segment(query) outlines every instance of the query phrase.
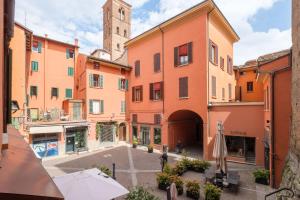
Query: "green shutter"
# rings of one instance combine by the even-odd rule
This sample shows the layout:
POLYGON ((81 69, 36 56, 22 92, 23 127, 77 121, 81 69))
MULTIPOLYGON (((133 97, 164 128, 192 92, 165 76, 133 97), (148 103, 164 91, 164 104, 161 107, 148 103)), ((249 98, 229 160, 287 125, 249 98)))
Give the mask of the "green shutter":
POLYGON ((66 50, 66 58, 69 59, 70 57, 70 52, 68 48, 66 50))
POLYGON ((89 74, 89 86, 92 87, 93 87, 93 74, 89 74))
POLYGON ((38 53, 41 53, 42 51, 42 43, 40 42, 38 42, 38 53))
POLYGON ((104 113, 104 100, 100 100, 100 104, 101 108, 100 106, 100 112, 103 113, 104 113))
POLYGON ((118 82, 118 89, 121 90, 121 79, 119 77, 118 82))
POLYGON ((127 79, 125 82, 125 87, 126 91, 128 91, 129 83, 127 79))
POLYGON ((31 64, 32 71, 33 71, 37 72, 38 70, 38 62, 34 61, 32 61, 31 64))
POLYGON ((89 100, 89 113, 93 113, 93 100, 89 100))
POLYGON ((100 83, 99 87, 102 88, 103 88, 104 80, 104 79, 103 75, 100 75, 99 78, 100 78, 99 85, 100 83))
POLYGON ((68 67, 68 76, 73 76, 74 74, 74 68, 70 67, 68 67))
POLYGON ((72 98, 72 89, 66 89, 66 98, 72 98))

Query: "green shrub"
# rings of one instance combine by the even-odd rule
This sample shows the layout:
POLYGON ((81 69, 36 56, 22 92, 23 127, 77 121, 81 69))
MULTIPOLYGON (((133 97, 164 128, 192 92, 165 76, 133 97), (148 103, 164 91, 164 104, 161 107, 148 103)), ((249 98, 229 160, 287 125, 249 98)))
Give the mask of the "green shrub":
POLYGON ((112 177, 112 172, 108 167, 104 166, 99 166, 98 169, 107 175, 111 177, 112 177))
POLYGON ((152 145, 148 145, 147 148, 148 148, 148 152, 151 153, 153 152, 153 146, 152 145))
POLYGON ((267 185, 269 180, 270 173, 269 170, 261 169, 257 169, 257 170, 253 172, 253 174, 255 178, 255 182, 258 183, 267 185))
POLYGON ((221 189, 220 189, 214 185, 210 183, 209 183, 205 185, 204 188, 205 196, 205 200, 219 200, 221 196, 221 191, 222 193, 221 189))
POLYGON ((186 184, 186 193, 187 197, 189 197, 193 199, 199 199, 200 195, 200 184, 196 181, 188 181, 186 184))
POLYGON ((166 190, 168 186, 170 186, 171 183, 171 179, 169 174, 165 173, 158 173, 156 179, 158 186, 158 188, 162 190, 166 190))
POLYGON ((183 172, 184 174, 187 170, 186 165, 181 162, 177 162, 176 166, 173 168, 172 172, 174 175, 178 175, 179 176, 183 175, 183 172))
POLYGON ((196 172, 205 173, 203 172, 211 166, 212 165, 208 162, 203 160, 194 160, 190 163, 193 163, 191 164, 192 166, 192 170, 196 172))
POLYGON ((193 161, 185 156, 179 161, 183 166, 186 166, 184 167, 188 170, 192 170, 193 166, 192 161, 193 163, 193 161))
POLYGON ((130 192, 125 199, 128 200, 158 200, 160 199, 151 194, 146 190, 142 187, 137 187, 130 191, 130 192))
POLYGON ((175 183, 178 194, 178 195, 182 195, 183 193, 183 189, 184 183, 180 177, 178 176, 173 176, 175 175, 171 176, 170 177, 171 183, 175 183))
POLYGON ((165 163, 164 167, 163 172, 169 175, 172 175, 173 168, 172 170, 171 166, 167 163, 165 163))

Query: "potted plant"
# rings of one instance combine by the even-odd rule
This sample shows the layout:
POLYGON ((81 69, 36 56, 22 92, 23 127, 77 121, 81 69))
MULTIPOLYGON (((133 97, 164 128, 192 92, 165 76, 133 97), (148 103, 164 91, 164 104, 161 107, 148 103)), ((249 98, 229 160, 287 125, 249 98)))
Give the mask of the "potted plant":
POLYGON ((132 147, 135 148, 137 147, 138 143, 138 142, 137 138, 134 138, 132 143, 132 147))
POLYGON ((176 175, 180 176, 184 174, 187 170, 187 169, 184 163, 180 162, 177 162, 176 166, 172 169, 174 170, 172 170, 174 175, 176 175))
POLYGON ((220 189, 214 185, 210 183, 208 183, 204 186, 205 200, 220 200, 221 194, 221 189, 220 189))
POLYGON ((156 179, 158 186, 159 189, 164 190, 166 191, 168 186, 172 185, 171 184, 171 179, 169 174, 165 173, 158 173, 156 179))
POLYGON ((210 163, 206 161, 202 160, 193 160, 192 163, 192 170, 196 172, 203 173, 204 173, 206 169, 208 169, 210 167, 210 163))
POLYGON ((152 145, 148 145, 148 153, 153 153, 153 146, 152 145))
POLYGON ((102 172, 111 177, 112 177, 112 172, 108 167, 104 166, 99 166, 98 169, 102 172))
POLYGON ((169 175, 172 175, 173 174, 173 170, 169 164, 167 163, 165 163, 164 167, 163 172, 169 175))
POLYGON ((170 177, 171 183, 175 183, 178 194, 178 195, 182 195, 183 193, 183 189, 184 183, 180 177, 175 175, 171 176, 170 177))
POLYGON ((270 174, 269 170, 261 169, 257 169, 257 170, 253 172, 253 174, 255 178, 255 182, 261 184, 268 185, 269 183, 269 178, 270 174))
POLYGON ((132 189, 125 199, 126 200, 141 200, 139 199, 148 200, 158 200, 160 199, 156 197, 150 193, 142 187, 137 187, 133 189, 132 189))
POLYGON ((187 197, 194 199, 197 199, 195 200, 199 199, 200 195, 200 184, 196 181, 188 181, 186 184, 186 193, 187 197))

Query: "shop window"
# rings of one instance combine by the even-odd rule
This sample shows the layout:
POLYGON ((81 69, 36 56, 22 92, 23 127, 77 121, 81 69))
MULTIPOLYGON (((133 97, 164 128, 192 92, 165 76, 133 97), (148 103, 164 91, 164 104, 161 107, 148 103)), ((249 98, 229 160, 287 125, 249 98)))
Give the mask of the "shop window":
POLYGON ((215 98, 217 97, 217 93, 216 89, 217 91, 216 84, 217 84, 216 81, 216 77, 214 76, 213 75, 211 81, 212 79, 212 87, 211 85, 212 89, 212 97, 215 98))
POLYGON ((247 82, 247 92, 253 92, 253 82, 247 82))
POLYGON ((103 75, 95 74, 90 74, 89 77, 89 86, 93 88, 103 88, 104 80, 104 79, 103 75))
POLYGON ((118 89, 121 90, 128 90, 128 80, 121 78, 119 79, 118 80, 118 89))
POLYGON ((150 83, 150 88, 149 86, 150 90, 150 100, 162 100, 163 96, 163 82, 158 82, 156 83, 150 83))
POLYGON ((65 93, 65 97, 69 99, 73 98, 72 97, 72 89, 66 89, 65 93))
POLYGON ((37 96, 38 94, 38 87, 36 86, 30 86, 30 96, 32 97, 33 96, 37 96))
POLYGON ((137 87, 133 87, 132 90, 132 101, 135 102, 139 102, 143 101, 143 86, 135 86, 137 87))
POLYGON ((67 48, 66 51, 66 57, 67 59, 72 58, 74 58, 74 50, 72 49, 67 48))
POLYGON ((188 77, 181 77, 183 78, 179 78, 179 97, 182 98, 188 98, 188 77))
POLYGON ((38 41, 33 41, 32 46, 32 50, 33 52, 42 53, 42 43, 38 41))
POLYGON ((154 144, 161 145, 161 128, 154 128, 154 144))
POLYGON ((34 72, 38 72, 39 64, 37 61, 32 61, 31 64, 31 70, 34 72))
POLYGON ((102 100, 89 100, 89 113, 92 114, 103 114, 104 112, 104 101, 102 100))
POLYGON ((226 136, 226 143, 228 151, 228 154, 231 156, 240 157, 244 157, 245 155, 244 142, 244 138, 242 137, 230 136, 226 136))
POLYGON ((214 64, 214 65, 218 65, 218 47, 214 42, 210 40, 209 43, 209 58, 210 62, 214 64))
POLYGON ((59 94, 59 89, 57 88, 51 88, 51 98, 56 97, 54 98, 58 98, 59 94))
POLYGON ((74 76, 74 68, 72 67, 68 67, 68 76, 74 76))
POLYGON ((186 65, 192 63, 192 42, 174 48, 174 64, 175 68, 177 66, 186 65))

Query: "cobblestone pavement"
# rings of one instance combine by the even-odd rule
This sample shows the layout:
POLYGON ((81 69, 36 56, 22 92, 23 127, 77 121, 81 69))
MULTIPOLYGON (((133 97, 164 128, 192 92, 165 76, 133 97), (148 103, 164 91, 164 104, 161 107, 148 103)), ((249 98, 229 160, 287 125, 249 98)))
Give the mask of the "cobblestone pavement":
MULTIPOLYGON (((141 185, 148 189, 149 191, 162 199, 166 199, 166 193, 157 189, 155 174, 161 170, 160 161, 160 154, 156 153, 149 154, 145 151, 139 149, 135 149, 125 146, 102 150, 98 152, 88 153, 77 155, 71 155, 67 157, 60 158, 43 161, 43 165, 52 177, 87 169, 102 165, 112 168, 112 164, 116 163, 116 175, 117 181, 130 190, 134 186, 141 185)), ((264 199, 264 194, 270 191, 269 187, 259 185, 255 184, 251 174, 256 167, 252 166, 230 163, 228 165, 229 169, 239 171, 241 178, 240 188, 238 193, 232 193, 225 190, 222 194, 222 199, 229 200, 236 200, 240 199, 251 200, 257 200, 264 199)), ((202 186, 204 183, 204 179, 202 174, 191 172, 187 172, 181 177, 185 180, 196 180, 200 181, 202 186)), ((169 163, 173 164, 179 159, 176 157, 169 156, 169 163)), ((183 194, 179 199, 187 199, 183 194)), ((201 195, 204 194, 202 190, 201 195)))

